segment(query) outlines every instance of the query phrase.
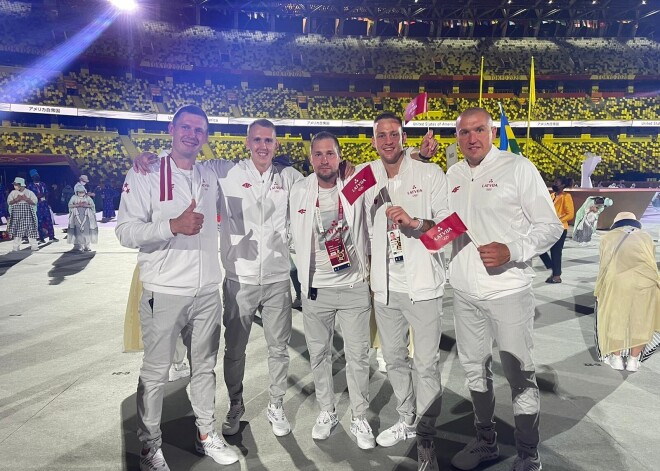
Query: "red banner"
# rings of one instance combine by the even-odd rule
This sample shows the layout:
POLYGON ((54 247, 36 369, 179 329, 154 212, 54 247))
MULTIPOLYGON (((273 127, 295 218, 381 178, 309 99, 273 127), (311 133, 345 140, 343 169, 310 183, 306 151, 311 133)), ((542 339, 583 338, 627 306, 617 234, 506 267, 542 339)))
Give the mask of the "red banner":
POLYGON ((428 96, 426 92, 419 95, 410 102, 407 106, 405 112, 405 122, 406 124, 416 116, 420 114, 426 113, 428 111, 427 106, 428 100, 428 96))
POLYGON ((430 229, 421 236, 420 239, 427 249, 431 252, 436 252, 453 240, 468 230, 460 218, 455 212, 430 229))
POLYGON ((368 165, 355 175, 353 179, 348 182, 344 187, 342 191, 348 202, 351 205, 365 192, 376 184, 376 180, 370 165, 368 165))

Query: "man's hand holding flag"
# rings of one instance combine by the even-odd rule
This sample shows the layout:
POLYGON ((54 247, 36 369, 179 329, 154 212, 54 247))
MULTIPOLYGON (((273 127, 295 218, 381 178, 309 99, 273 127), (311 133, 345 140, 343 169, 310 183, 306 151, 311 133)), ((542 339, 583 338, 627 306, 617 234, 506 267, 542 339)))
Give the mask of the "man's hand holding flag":
POLYGON ((435 253, 465 232, 471 240, 476 246, 483 264, 487 268, 494 268, 502 265, 510 261, 510 252, 508 248, 504 243, 494 242, 481 246, 469 231, 457 213, 454 212, 449 216, 427 231, 420 238, 420 240, 430 252, 435 253))
POLYGON ((468 232, 467 228, 457 213, 454 212, 449 216, 441 221, 423 234, 420 238, 420 240, 430 252, 435 253, 462 234, 468 232))

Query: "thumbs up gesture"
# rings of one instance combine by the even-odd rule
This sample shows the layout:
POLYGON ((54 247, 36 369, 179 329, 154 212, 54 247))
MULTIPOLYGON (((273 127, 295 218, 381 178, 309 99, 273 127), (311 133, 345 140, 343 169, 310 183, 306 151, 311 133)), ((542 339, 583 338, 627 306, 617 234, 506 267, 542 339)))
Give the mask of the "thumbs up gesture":
POLYGON ((196 204, 195 200, 193 199, 188 207, 176 218, 170 220, 170 228, 173 234, 195 235, 201 231, 205 215, 195 212, 196 204))

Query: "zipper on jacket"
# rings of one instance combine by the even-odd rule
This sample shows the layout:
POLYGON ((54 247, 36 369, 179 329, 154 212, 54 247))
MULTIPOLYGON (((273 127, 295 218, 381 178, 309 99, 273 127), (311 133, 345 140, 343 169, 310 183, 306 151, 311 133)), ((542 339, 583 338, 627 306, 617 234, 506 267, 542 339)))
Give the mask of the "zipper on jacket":
MULTIPOLYGON (((479 166, 473 173, 468 166, 468 171, 471 173, 469 186, 467 206, 467 211, 468 219, 465 223, 467 227, 471 227, 471 220, 472 212, 471 210, 472 206, 471 204, 473 188, 475 180, 475 173, 479 171, 479 166)), ((474 288, 480 298, 481 295, 478 283, 474 283, 474 288)), ((471 242, 478 248, 476 240, 471 242)), ((477 255, 479 260, 480 260, 479 254, 477 255)))
MULTIPOLYGON (((259 257, 259 264, 258 285, 261 286, 263 277, 263 251, 264 246, 263 242, 264 232, 264 202, 265 198, 264 193, 264 187, 262 185, 261 190, 260 195, 260 200, 257 202, 260 206, 260 220, 259 245, 258 249, 259 257)), ((261 184, 264 185, 263 179, 261 184)), ((263 178, 264 175, 259 176, 263 178)))

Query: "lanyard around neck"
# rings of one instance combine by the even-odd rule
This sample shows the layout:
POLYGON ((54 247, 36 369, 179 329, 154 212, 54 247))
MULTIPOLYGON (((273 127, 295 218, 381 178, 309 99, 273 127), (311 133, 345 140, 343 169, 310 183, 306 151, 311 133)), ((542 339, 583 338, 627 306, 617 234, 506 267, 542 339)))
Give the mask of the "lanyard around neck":
MULTIPOLYGON (((325 237, 327 231, 323 227, 318 196, 317 196, 315 208, 315 215, 317 227, 320 236, 325 237)), ((343 226, 344 220, 344 212, 341 198, 338 194, 338 202, 337 229, 337 233, 341 234, 343 226)))

